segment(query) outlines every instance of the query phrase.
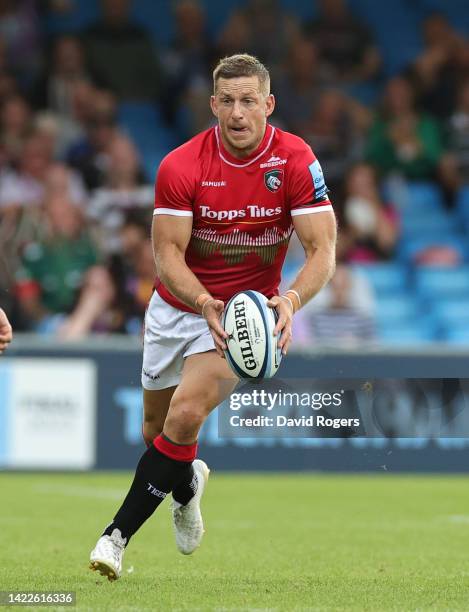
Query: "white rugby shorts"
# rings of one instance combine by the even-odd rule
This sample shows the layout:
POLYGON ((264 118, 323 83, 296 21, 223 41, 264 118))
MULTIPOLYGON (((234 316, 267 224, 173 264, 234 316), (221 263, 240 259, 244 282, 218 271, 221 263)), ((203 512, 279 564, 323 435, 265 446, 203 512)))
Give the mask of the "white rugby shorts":
POLYGON ((143 387, 148 390, 159 390, 178 385, 181 378, 184 358, 194 354, 215 350, 215 345, 206 321, 202 316, 179 310, 166 302, 154 291, 145 316, 143 362, 141 379, 143 387))

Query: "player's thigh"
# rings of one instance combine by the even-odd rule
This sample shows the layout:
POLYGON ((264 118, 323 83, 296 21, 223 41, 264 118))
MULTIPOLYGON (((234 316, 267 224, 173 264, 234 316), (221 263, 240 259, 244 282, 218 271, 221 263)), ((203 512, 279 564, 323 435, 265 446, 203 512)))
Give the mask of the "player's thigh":
POLYGON ((181 381, 173 395, 164 427, 165 434, 176 442, 185 443, 191 442, 210 412, 224 400, 232 391, 239 380, 229 367, 225 359, 220 358, 214 350, 188 356, 184 362, 181 381))
POLYGON ((165 389, 157 390, 153 390, 143 389, 143 404, 144 408, 143 423, 143 435, 146 443, 150 444, 156 436, 158 436, 163 430, 164 423, 169 409, 170 403, 176 388, 177 387, 173 386, 165 389))

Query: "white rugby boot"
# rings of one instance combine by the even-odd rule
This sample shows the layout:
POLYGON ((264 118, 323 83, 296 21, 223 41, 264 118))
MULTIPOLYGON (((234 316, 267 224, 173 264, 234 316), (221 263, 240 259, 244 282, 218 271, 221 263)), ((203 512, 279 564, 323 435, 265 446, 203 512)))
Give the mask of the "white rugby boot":
POLYGON ((173 522, 177 548, 183 554, 188 555, 194 552, 195 549, 199 547, 204 533, 204 529, 200 506, 201 498, 208 479, 210 470, 204 461, 197 459, 193 463, 194 475, 197 480, 197 489, 193 498, 184 506, 173 500, 171 510, 172 508, 173 522))
POLYGON ((107 577, 110 582, 116 580, 120 577, 122 570, 122 560, 125 548, 126 539, 122 538, 120 530, 116 528, 112 532, 110 536, 106 535, 100 537, 90 556, 90 570, 97 571, 102 575, 107 577))

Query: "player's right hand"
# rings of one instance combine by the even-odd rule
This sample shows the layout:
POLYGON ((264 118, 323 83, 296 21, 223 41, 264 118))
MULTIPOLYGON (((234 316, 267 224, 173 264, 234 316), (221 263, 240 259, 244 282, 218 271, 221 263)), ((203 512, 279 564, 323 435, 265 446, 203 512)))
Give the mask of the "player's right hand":
POLYGON ((204 304, 203 311, 203 315, 206 320, 215 343, 215 347, 217 352, 220 357, 225 358, 224 351, 227 347, 225 341, 229 337, 221 325, 220 318, 224 309, 224 302, 220 300, 211 299, 204 304))

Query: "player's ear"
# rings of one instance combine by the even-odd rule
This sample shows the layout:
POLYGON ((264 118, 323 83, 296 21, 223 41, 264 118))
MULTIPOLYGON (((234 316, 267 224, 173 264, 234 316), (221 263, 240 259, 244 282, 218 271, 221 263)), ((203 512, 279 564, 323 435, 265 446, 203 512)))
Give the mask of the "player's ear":
POLYGON ((266 117, 268 117, 273 113, 275 106, 275 99, 273 95, 274 94, 269 94, 266 98, 266 117))
POLYGON ((216 97, 212 95, 210 98, 210 106, 213 113, 217 118, 218 116, 218 111, 216 97))

